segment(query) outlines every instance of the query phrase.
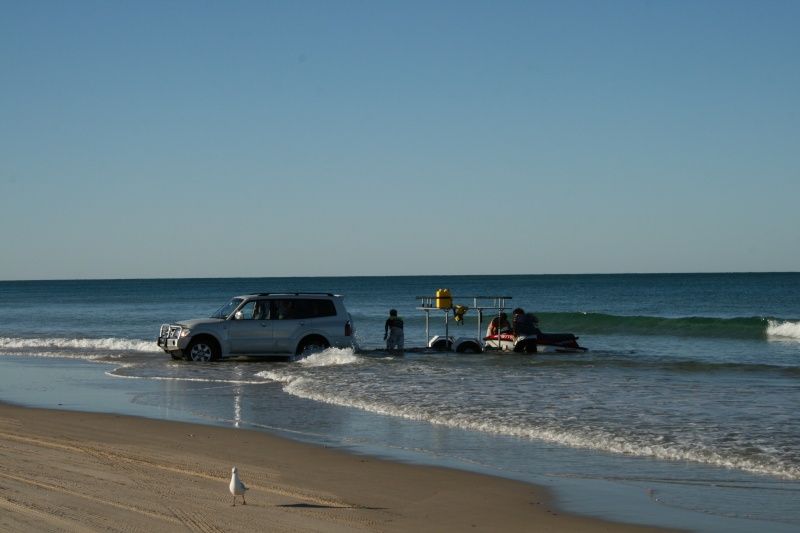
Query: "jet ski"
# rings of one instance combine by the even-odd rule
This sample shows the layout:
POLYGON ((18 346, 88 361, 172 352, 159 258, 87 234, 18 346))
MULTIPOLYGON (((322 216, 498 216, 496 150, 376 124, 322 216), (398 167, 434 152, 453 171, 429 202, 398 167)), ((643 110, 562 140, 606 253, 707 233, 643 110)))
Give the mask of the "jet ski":
MULTIPOLYGON (((574 334, 566 333, 545 333, 539 332, 536 336, 536 353, 581 353, 587 351, 587 348, 582 347, 577 343, 578 338, 574 334)), ((491 335, 484 337, 484 350, 490 352, 494 351, 507 352, 513 352, 515 344, 515 338, 512 332, 502 332, 499 334, 491 335)))

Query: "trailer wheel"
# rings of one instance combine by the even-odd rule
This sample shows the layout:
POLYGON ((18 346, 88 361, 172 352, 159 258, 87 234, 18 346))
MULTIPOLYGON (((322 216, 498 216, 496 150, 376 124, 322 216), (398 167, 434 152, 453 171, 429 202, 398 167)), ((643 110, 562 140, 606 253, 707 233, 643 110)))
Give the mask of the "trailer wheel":
POLYGON ((452 345, 450 341, 443 339, 439 339, 431 345, 431 349, 432 348, 437 351, 449 351, 452 345))
POLYGON ((459 344, 455 351, 461 353, 482 353, 482 348, 478 343, 472 342, 464 342, 459 344))

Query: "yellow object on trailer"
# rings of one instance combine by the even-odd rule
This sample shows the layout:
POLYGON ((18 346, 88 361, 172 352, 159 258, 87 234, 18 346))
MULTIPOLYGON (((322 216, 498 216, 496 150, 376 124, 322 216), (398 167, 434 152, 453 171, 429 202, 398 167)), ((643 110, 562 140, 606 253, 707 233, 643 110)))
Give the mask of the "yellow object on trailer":
POLYGON ((439 289, 436 293, 436 307, 440 309, 448 309, 452 308, 452 292, 448 289, 439 289))

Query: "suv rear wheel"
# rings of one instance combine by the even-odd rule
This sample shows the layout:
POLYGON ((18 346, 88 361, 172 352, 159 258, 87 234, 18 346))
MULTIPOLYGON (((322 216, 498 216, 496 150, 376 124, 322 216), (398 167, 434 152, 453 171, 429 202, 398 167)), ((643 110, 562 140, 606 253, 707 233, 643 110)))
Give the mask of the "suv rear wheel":
POLYGON ((192 341, 187 348, 185 357, 187 361, 207 362, 217 360, 220 354, 220 350, 216 343, 203 338, 200 338, 192 341))
POLYGON ((313 336, 302 340, 299 344, 295 355, 300 355, 306 352, 318 352, 326 349, 330 347, 330 343, 323 337, 319 336, 313 336))

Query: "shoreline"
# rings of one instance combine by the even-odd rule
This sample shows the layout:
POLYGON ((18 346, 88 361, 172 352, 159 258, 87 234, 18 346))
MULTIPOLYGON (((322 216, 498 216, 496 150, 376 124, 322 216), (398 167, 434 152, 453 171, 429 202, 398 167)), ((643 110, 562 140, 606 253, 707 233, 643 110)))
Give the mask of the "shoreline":
POLYGON ((174 531, 177 526, 206 531, 252 530, 353 531, 463 530, 546 531, 560 532, 645 531, 670 531, 662 528, 618 523, 564 513, 555 505, 548 488, 519 481, 444 467, 411 465, 300 442, 259 431, 113 414, 33 408, 0 403, 0 453, 4 455, 0 472, 0 504, 2 529, 50 531, 122 530, 163 531, 174 531), (248 487, 247 506, 233 505, 227 486, 232 466, 237 466, 242 480, 248 487))

